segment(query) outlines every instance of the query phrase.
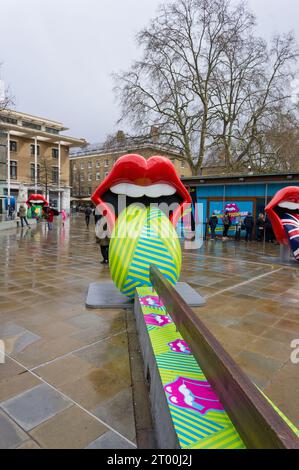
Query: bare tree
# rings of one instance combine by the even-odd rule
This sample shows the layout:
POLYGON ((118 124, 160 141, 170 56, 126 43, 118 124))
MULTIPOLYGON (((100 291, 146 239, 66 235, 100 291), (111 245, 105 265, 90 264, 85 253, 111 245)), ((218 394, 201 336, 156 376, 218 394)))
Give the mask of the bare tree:
POLYGON ((74 167, 71 172, 71 176, 72 196, 80 198, 85 197, 87 192, 85 188, 85 183, 82 182, 82 174, 84 177, 85 173, 81 168, 80 163, 74 172, 74 167))
POLYGON ((263 40, 255 38, 251 35, 238 38, 234 44, 226 48, 223 62, 216 72, 215 81, 215 91, 213 98, 215 105, 215 125, 214 142, 217 146, 220 141, 225 157, 225 163, 228 170, 239 168, 249 165, 254 169, 259 171, 273 169, 277 166, 275 155, 267 152, 266 136, 277 116, 290 115, 293 106, 290 100, 290 80, 294 78, 291 66, 296 60, 298 55, 294 38, 291 34, 281 37, 277 36, 273 39, 270 52, 263 40), (216 133, 220 127, 220 133, 216 133))
POLYGON ((271 170, 272 169, 286 171, 299 171, 299 128, 297 116, 294 112, 286 112, 282 109, 277 109, 273 117, 271 126, 265 133, 262 140, 263 149, 260 154, 267 155, 267 164, 271 170))
POLYGON ((39 158, 38 169, 38 185, 42 188, 46 198, 47 200, 49 196, 49 191, 51 186, 52 180, 52 168, 50 162, 46 157, 43 156, 39 158))
POLYGON ((125 119, 140 132, 146 132, 149 126, 156 125, 166 142, 181 150, 195 175, 201 171, 204 161, 212 155, 224 155, 227 168, 241 166, 249 162, 258 167, 266 161, 265 156, 261 157, 261 136, 265 134, 270 116, 278 105, 287 107, 289 81, 293 77, 291 66, 298 56, 292 35, 274 38, 270 51, 262 39, 253 37, 255 19, 243 3, 236 4, 229 0, 178 0, 160 7, 157 17, 137 37, 139 46, 143 48, 143 57, 134 63, 129 71, 115 75, 116 83, 115 89, 122 108, 121 119, 125 119))
MULTIPOLYGON (((0 81, 0 111, 6 110, 10 108, 14 103, 14 101, 13 97, 10 92, 9 88, 6 88, 5 90, 4 82, 2 81, 0 81)), ((4 64, 0 63, 0 72, 3 65, 4 64)))
MULTIPOLYGON (((5 132, 0 130, 0 181, 5 181, 7 176, 7 138, 5 132)), ((13 98, 8 89, 4 89, 4 83, 0 81, 0 121, 5 122, 5 120, 8 116, 6 114, 1 116, 1 111, 7 111, 9 107, 13 106, 13 98)), ((2 67, 2 65, 0 62, 0 72, 2 67)))
MULTIPOLYGON (((58 171, 54 177, 52 162, 50 159, 44 156, 40 156, 38 164, 38 186, 42 188, 44 194, 47 199, 49 198, 49 192, 57 189, 58 179, 58 171)), ((62 186, 68 182, 64 179, 59 181, 62 186)))

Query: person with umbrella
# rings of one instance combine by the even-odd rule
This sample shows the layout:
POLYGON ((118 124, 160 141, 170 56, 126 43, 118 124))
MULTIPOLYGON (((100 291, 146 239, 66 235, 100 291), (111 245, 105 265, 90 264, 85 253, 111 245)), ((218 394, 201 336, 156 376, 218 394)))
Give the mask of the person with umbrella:
POLYGON ((53 230, 53 226, 54 216, 58 216, 60 213, 57 209, 47 206, 45 206, 44 209, 45 219, 46 217, 48 228, 49 230, 53 230))

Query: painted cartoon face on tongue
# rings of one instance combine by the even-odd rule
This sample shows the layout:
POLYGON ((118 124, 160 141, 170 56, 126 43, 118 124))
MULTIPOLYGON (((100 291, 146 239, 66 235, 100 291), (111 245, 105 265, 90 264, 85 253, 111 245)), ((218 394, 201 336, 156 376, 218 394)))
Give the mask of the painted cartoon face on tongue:
POLYGON ((160 298, 156 296, 146 296, 140 298, 140 302, 143 306, 148 307, 156 308, 160 308, 164 306, 162 302, 158 299, 160 298))
POLYGON ((286 187, 279 191, 265 209, 271 222, 277 241, 282 244, 287 245, 289 244, 296 260, 299 261, 299 187, 286 187))
POLYGON ((200 413, 204 414, 211 410, 216 410, 223 411, 223 407, 219 401, 218 397, 216 396, 208 382, 195 380, 183 377, 179 377, 173 382, 164 387, 165 392, 169 395, 169 400, 171 404, 184 408, 191 409, 200 413))
POLYGON ((171 319, 167 316, 165 315, 161 315, 154 313, 152 314, 146 315, 144 316, 145 322, 148 325, 162 327, 172 323, 171 319))
POLYGON ((185 341, 181 339, 177 339, 176 341, 168 343, 169 346, 172 351, 177 353, 186 354, 192 354, 188 345, 185 341))

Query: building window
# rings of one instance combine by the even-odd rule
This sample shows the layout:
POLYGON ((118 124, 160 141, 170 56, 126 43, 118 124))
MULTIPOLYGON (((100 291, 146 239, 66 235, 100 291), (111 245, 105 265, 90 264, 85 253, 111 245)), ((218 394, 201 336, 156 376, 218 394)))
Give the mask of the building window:
POLYGON ((96 180, 99 181, 100 179, 100 173, 98 173, 100 172, 96 173, 96 180))
POLYGON ((47 127, 45 128, 46 132, 57 135, 59 134, 59 130, 52 128, 47 127))
POLYGON ((84 163, 81 163, 81 170, 84 170, 84 163))
POLYGON ((17 142, 12 140, 10 140, 10 151, 13 152, 17 152, 17 142))
POLYGON ((88 163, 88 168, 91 169, 92 169, 92 163, 90 160, 88 163))
POLYGON ((96 168, 100 168, 100 161, 97 161, 96 164, 96 168))
POLYGON ((59 151, 58 148, 52 148, 52 158, 57 159, 58 159, 59 155, 59 151))
POLYGON ((185 168, 185 161, 181 161, 181 168, 185 168))
POLYGON ((73 171, 76 171, 77 169, 75 162, 73 165, 73 171))
POLYGON ((10 124, 16 125, 18 124, 18 120, 17 119, 1 116, 0 115, 0 120, 3 122, 10 124))
POLYGON ((107 177, 109 173, 107 170, 105 173, 105 177, 107 177))
POLYGON ((12 179, 16 180, 17 178, 17 161, 10 161, 10 175, 11 179, 12 179))
POLYGON ((81 182, 84 182, 84 175, 81 175, 81 182))
POLYGON ((88 181, 92 181, 92 174, 89 174, 88 177, 88 181))
POLYGON ((38 125, 31 122, 26 121, 22 121, 22 126, 25 127, 37 130, 41 130, 41 125, 38 125))
POLYGON ((52 182, 57 184, 58 183, 59 173, 59 168, 57 167, 52 167, 52 182))
MULTIPOLYGON (((35 144, 30 144, 30 151, 31 155, 35 155, 35 144)), ((37 145, 37 154, 39 157, 40 153, 40 147, 41 146, 37 145)))
POLYGON ((92 193, 92 189, 90 186, 88 189, 88 194, 90 197, 92 193))
MULTIPOLYGON (((36 164, 32 163, 30 165, 30 173, 31 181, 35 181, 35 165, 36 164)), ((39 182, 40 178, 40 166, 41 165, 37 164, 37 179, 39 182)))
POLYGON ((105 160, 105 167, 109 167, 109 160, 105 160))

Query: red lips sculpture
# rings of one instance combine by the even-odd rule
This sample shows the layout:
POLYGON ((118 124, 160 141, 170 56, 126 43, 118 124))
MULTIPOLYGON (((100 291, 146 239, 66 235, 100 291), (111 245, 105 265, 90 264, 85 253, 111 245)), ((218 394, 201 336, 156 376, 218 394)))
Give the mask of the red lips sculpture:
POLYGON ((281 244, 287 245, 289 243, 289 239, 287 234, 285 230, 281 219, 275 210, 282 202, 288 202, 295 203, 299 204, 299 187, 294 186, 290 186, 278 191, 274 197, 265 209, 266 212, 271 222, 277 241, 281 244))
POLYGON ((97 205, 101 205, 102 210, 107 210, 107 219, 110 226, 114 225, 116 217, 109 207, 102 198, 103 196, 111 187, 121 183, 129 183, 144 187, 163 183, 172 186, 176 191, 181 201, 180 205, 173 213, 170 218, 171 222, 175 226, 184 211, 184 206, 191 203, 191 198, 187 190, 178 177, 174 166, 168 158, 160 156, 153 156, 147 160, 142 156, 134 154, 129 154, 118 159, 109 175, 101 184, 94 193, 91 199, 97 205))
POLYGON ((48 204, 48 202, 43 195, 37 194, 31 194, 26 202, 27 206, 30 207, 33 205, 38 205, 47 206, 48 204))
POLYGON ((286 245, 290 245, 291 250, 296 260, 299 261, 299 187, 291 186, 292 187, 287 187, 279 191, 265 209, 270 220, 277 240, 281 244, 286 245))

